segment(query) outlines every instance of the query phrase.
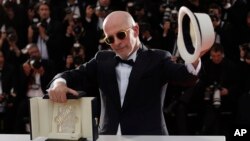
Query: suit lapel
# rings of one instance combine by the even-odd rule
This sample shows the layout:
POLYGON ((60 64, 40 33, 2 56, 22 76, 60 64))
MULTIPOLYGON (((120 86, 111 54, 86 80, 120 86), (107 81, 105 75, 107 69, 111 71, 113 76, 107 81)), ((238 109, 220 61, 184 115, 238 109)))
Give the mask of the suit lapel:
POLYGON ((120 94, 119 93, 117 80, 116 73, 116 69, 115 71, 116 65, 116 61, 114 57, 112 58, 114 59, 110 59, 110 62, 105 63, 106 65, 104 69, 108 69, 106 70, 111 73, 109 81, 111 83, 107 84, 111 86, 109 87, 113 89, 113 90, 110 94, 112 98, 113 98, 116 105, 118 105, 115 107, 121 108, 120 94))
POLYGON ((127 105, 130 98, 131 100, 132 96, 136 93, 133 93, 133 90, 136 89, 136 83, 140 83, 138 81, 140 80, 142 73, 146 68, 148 64, 150 61, 150 57, 148 57, 147 52, 148 49, 147 48, 143 46, 138 53, 136 60, 131 72, 129 79, 129 81, 123 105, 123 110, 127 105))

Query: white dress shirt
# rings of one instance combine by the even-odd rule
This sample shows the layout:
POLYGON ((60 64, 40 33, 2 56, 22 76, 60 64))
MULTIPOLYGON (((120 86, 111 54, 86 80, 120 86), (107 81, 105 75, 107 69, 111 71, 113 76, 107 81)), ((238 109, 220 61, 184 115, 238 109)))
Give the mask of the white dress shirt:
MULTIPOLYGON (((124 100, 128 84, 129 80, 129 78, 132 68, 132 66, 124 63, 120 63, 116 66, 115 71, 116 69, 116 74, 118 86, 120 96, 121 106, 122 107, 124 100)), ((130 60, 128 59, 133 59, 134 63, 135 62, 137 55, 137 51, 136 51, 127 59, 130 60)), ((118 128, 117 135, 122 135, 121 132, 120 124, 119 122, 118 128)))
MULTIPOLYGON (((39 50, 41 54, 42 59, 48 60, 49 58, 48 51, 46 43, 46 42, 40 35, 38 36, 37 45, 39 50)), ((46 22, 49 24, 51 20, 49 17, 46 22)), ((48 38, 47 39, 48 41, 48 38)))

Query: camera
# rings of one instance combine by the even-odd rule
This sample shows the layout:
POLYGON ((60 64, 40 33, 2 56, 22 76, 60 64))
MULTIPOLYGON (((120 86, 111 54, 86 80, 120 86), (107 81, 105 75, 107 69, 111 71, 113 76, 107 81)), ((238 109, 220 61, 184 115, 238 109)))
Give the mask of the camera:
POLYGON ((71 7, 66 7, 64 10, 66 14, 71 14, 72 12, 71 7))
POLYGON ((103 18, 107 16, 107 14, 111 12, 112 11, 108 8, 110 7, 104 6, 98 6, 95 8, 96 14, 99 16, 97 17, 102 17, 103 18))
POLYGON ((83 32, 84 30, 82 26, 78 24, 74 26, 73 30, 76 35, 76 36, 80 36, 83 32))
POLYGON ((39 19, 37 18, 33 18, 32 21, 31 26, 33 30, 36 30, 37 28, 38 22, 39 24, 39 19))
POLYGON ((16 42, 17 40, 17 35, 15 33, 11 33, 7 35, 8 40, 11 42, 16 42))
POLYGON ((33 17, 31 26, 33 30, 37 31, 39 26, 41 26, 46 29, 47 29, 48 25, 47 21, 46 20, 46 19, 40 21, 40 19, 38 18, 34 18, 33 17))
POLYGON ((7 39, 11 42, 16 42, 18 37, 17 36, 17 35, 14 29, 10 27, 11 28, 8 28, 6 32, 7 34, 7 39))
POLYGON ((97 6, 96 9, 97 10, 101 12, 105 12, 105 13, 109 11, 109 7, 101 6, 97 6))
POLYGON ((45 28, 46 30, 48 26, 48 24, 46 20, 48 19, 44 19, 42 20, 41 20, 40 24, 37 25, 40 26, 41 26, 45 28))
POLYGON ((204 100, 207 101, 211 101, 213 105, 215 108, 219 108, 221 104, 221 97, 220 93, 221 87, 217 82, 213 82, 213 84, 212 84, 208 87, 206 89, 204 93, 204 100))
POLYGON ((82 25, 81 18, 76 15, 74 15, 73 18, 74 25, 73 28, 73 32, 74 30, 76 40, 79 40, 80 36, 84 35, 85 30, 83 26, 82 25))
POLYGON ((83 62, 84 64, 84 50, 83 46, 81 46, 77 41, 75 44, 74 42, 73 48, 72 48, 74 64, 77 65, 77 66, 82 64, 83 62))
POLYGON ((37 69, 38 69, 42 66, 41 59, 37 59, 33 58, 32 59, 31 58, 29 62, 31 67, 37 69))
POLYGON ((73 51, 77 56, 79 54, 81 46, 80 43, 77 42, 73 44, 73 51))

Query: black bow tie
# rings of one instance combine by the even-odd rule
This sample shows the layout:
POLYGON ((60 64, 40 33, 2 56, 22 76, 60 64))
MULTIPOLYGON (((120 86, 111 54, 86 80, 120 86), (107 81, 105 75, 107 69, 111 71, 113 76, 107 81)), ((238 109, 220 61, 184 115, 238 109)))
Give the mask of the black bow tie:
POLYGON ((118 64, 119 63, 124 63, 129 65, 132 66, 134 65, 134 63, 133 59, 125 60, 121 59, 120 57, 116 56, 115 58, 118 64))

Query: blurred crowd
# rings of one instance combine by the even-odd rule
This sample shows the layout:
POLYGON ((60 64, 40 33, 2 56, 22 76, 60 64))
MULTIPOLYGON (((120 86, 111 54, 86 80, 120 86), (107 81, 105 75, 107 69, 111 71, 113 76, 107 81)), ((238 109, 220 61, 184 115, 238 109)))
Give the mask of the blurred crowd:
POLYGON ((124 10, 130 12, 140 27, 140 36, 141 40, 147 47, 161 49, 169 51, 173 55, 172 60, 178 63, 183 63, 178 51, 176 40, 178 32, 178 11, 181 6, 185 6, 194 12, 200 12, 207 13, 211 18, 214 27, 215 35, 215 41, 210 51, 201 58, 203 65, 200 75, 200 78, 195 87, 177 86, 174 82, 170 82, 168 86, 165 102, 165 115, 170 134, 175 135, 226 135, 230 132, 227 130, 236 125, 250 125, 250 111, 244 111, 250 102, 250 2, 246 0, 137 0, 18 0, 0 0, 0 133, 26 133, 30 132, 29 120, 29 98, 34 97, 40 97, 46 94, 46 87, 55 74, 67 70, 76 68, 81 64, 91 59, 98 50, 107 50, 111 48, 103 41, 104 36, 102 28, 102 23, 107 14, 115 10, 124 10))

